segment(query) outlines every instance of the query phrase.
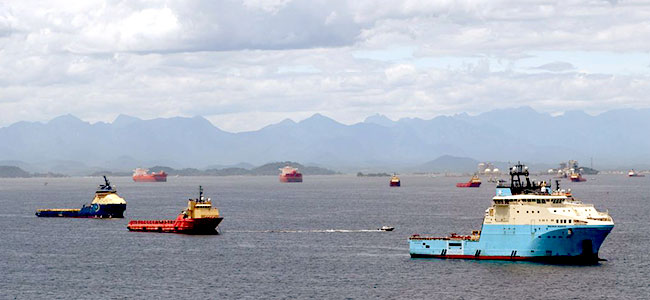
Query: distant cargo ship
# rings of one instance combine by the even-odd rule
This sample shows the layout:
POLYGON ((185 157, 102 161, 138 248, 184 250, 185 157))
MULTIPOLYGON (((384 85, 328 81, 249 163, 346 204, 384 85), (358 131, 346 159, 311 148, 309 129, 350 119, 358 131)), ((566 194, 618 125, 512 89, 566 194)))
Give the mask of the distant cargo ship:
POLYGON ((570 175, 570 180, 573 182, 584 182, 588 180, 582 176, 580 173, 574 173, 570 175))
POLYGON ((302 175, 297 169, 290 166, 286 166, 283 168, 279 169, 281 172, 279 176, 279 178, 280 182, 302 182, 302 175))
POLYGON ((401 186, 401 181, 399 177, 395 174, 391 177, 390 182, 390 184, 388 184, 392 187, 397 187, 401 186))
POLYGON ((136 168, 134 171, 133 176, 133 181, 138 182, 166 182, 167 180, 167 176, 168 174, 163 171, 148 173, 146 173, 150 170, 140 168, 136 168))
POLYGON ((159 232, 174 233, 203 234, 217 234, 216 228, 223 219, 220 215, 218 209, 213 207, 210 198, 204 198, 203 193, 203 188, 199 185, 199 197, 196 199, 189 199, 187 208, 180 213, 175 220, 131 220, 127 226, 128 230, 133 231, 159 232))
POLYGON ((645 175, 643 174, 641 174, 637 172, 633 169, 628 172, 628 177, 645 177, 645 175))
POLYGON ((511 181, 509 186, 498 185, 490 207, 485 211, 483 224, 481 230, 475 230, 469 235, 452 234, 445 237, 431 237, 414 235, 409 238, 410 257, 516 260, 544 260, 574 263, 579 262, 593 263, 599 260, 598 253, 603 242, 614 226, 613 220, 607 212, 597 211, 592 204, 584 204, 557 186, 555 192, 544 182, 531 182, 528 177, 528 169, 521 164, 517 164, 510 171, 511 181))
POLYGON ((35 214, 37 217, 59 217, 82 218, 123 218, 126 207, 126 201, 117 194, 115 188, 110 183, 108 179, 104 175, 105 184, 99 186, 98 190, 95 192, 95 196, 92 202, 88 205, 84 204, 81 209, 38 209, 35 214))
POLYGON ((469 182, 463 183, 458 183, 457 182, 456 187, 480 187, 481 183, 481 181, 477 175, 473 175, 469 182))

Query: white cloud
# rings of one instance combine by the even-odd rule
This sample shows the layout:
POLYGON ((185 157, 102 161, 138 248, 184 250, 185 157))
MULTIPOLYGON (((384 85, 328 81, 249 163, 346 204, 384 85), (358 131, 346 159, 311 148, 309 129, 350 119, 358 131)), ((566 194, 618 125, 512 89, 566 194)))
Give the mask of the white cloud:
POLYGON ((490 1, 298 1, 124 1, 25 1, 0 3, 0 109, 0 127, 21 120, 46 120, 69 112, 87 120, 111 121, 119 112, 142 117, 204 115, 224 129, 237 131, 255 129, 290 116, 297 120, 317 111, 349 123, 363 120, 368 115, 381 112, 395 119, 402 117, 426 117, 463 112, 475 113, 496 108, 527 105, 550 113, 575 108, 596 112, 618 107, 650 107, 647 97, 649 87, 650 41, 650 7, 642 2, 548 1, 529 3, 508 0, 490 1))

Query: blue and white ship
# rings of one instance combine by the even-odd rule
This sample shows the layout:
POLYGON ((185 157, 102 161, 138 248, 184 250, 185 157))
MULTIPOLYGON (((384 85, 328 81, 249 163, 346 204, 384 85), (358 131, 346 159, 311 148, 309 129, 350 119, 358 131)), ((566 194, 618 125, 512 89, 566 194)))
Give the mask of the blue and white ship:
POLYGON ((35 214, 37 217, 58 217, 81 218, 123 218, 126 207, 126 201, 118 195, 115 189, 104 175, 105 184, 99 186, 96 192, 93 200, 89 205, 85 204, 79 209, 38 209, 35 214))
POLYGON ((491 206, 486 210, 481 230, 475 230, 469 235, 452 234, 446 237, 432 237, 413 235, 409 239, 411 257, 516 260, 535 260, 572 262, 595 262, 599 260, 598 252, 603 242, 614 226, 613 220, 608 213, 597 211, 592 204, 584 204, 573 197, 570 191, 560 190, 558 180, 556 190, 552 191, 550 186, 544 182, 530 183, 528 168, 518 163, 510 170, 511 180, 510 185, 502 184, 498 185, 491 206))

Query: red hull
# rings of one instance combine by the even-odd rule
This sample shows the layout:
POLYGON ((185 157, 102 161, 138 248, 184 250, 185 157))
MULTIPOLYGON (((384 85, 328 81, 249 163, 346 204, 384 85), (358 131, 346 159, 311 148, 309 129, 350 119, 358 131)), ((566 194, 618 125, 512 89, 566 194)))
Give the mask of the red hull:
POLYGON ((584 178, 580 177, 581 178, 571 178, 571 181, 574 182, 583 182, 588 181, 584 178))
POLYGON ((481 183, 474 183, 468 182, 466 183, 458 183, 457 182, 456 187, 480 187, 481 183))
POLYGON ((166 182, 167 180, 167 174, 163 173, 164 174, 156 174, 138 175, 134 175, 133 177, 133 181, 138 182, 166 182))
POLYGON ((486 256, 464 255, 433 255, 415 254, 411 254, 411 257, 416 258, 430 258, 453 259, 463 259, 486 260, 535 260, 539 257, 532 257, 510 256, 486 256))
POLYGON ((391 180, 390 185, 392 187, 399 187, 401 186, 400 182, 392 182, 391 180))
POLYGON ((302 174, 298 174, 294 175, 280 175, 279 178, 280 182, 302 182, 302 174))
POLYGON ((213 234, 217 233, 216 228, 223 219, 224 218, 210 218, 184 219, 182 214, 175 220, 133 220, 128 223, 127 228, 132 231, 158 232, 175 233, 204 234, 213 234))

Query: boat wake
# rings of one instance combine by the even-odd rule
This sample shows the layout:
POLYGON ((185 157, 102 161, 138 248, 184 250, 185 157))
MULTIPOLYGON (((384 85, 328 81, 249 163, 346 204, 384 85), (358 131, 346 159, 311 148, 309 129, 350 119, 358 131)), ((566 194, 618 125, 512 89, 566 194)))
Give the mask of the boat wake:
POLYGON ((348 233, 371 232, 384 232, 384 230, 378 229, 358 229, 354 230, 342 229, 325 229, 323 230, 257 230, 245 231, 247 230, 241 231, 232 231, 228 230, 228 232, 243 233, 348 233))

